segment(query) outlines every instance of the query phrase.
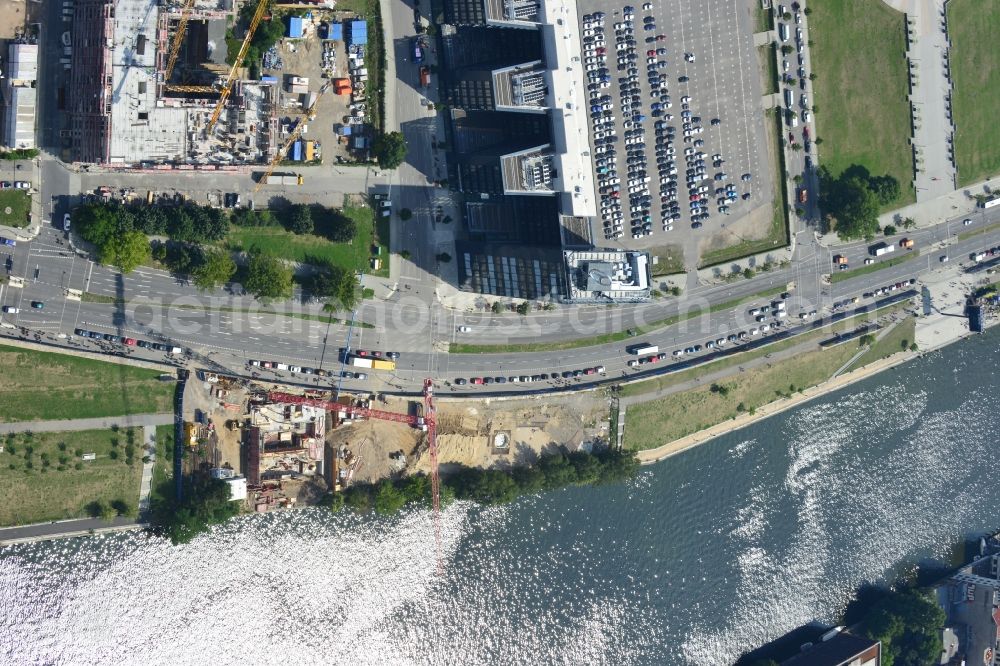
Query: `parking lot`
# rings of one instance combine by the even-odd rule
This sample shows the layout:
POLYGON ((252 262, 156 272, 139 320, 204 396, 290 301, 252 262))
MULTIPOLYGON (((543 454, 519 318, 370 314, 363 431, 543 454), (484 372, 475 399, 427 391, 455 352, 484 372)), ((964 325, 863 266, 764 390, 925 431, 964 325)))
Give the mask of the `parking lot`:
MULTIPOLYGON (((627 4, 598 0, 582 2, 580 27, 591 120, 594 160, 603 228, 593 235, 632 248, 679 241, 694 254, 718 232, 765 205, 770 209, 773 186, 765 141, 758 65, 752 41, 752 22, 744 2, 700 3, 694 0, 627 4)), ((772 216, 758 214, 760 229, 742 227, 743 237, 764 236, 772 216)))

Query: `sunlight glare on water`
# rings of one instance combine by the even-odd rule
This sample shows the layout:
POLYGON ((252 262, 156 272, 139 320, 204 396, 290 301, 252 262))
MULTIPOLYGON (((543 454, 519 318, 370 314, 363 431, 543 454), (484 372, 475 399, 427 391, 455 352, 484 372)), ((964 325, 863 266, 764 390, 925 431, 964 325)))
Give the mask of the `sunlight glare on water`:
POLYGON ((627 484, 553 491, 497 508, 457 503, 442 512, 438 554, 430 512, 414 510, 392 518, 330 513, 320 508, 241 518, 180 548, 139 532, 0 548, 0 664, 236 664, 278 659, 287 664, 493 665, 594 664, 715 666, 732 663, 739 655, 807 621, 833 621, 859 584, 893 576, 895 566, 945 554, 956 539, 999 526, 1000 491, 991 474, 1000 419, 993 406, 1000 380, 984 358, 995 358, 996 336, 987 335, 741 430, 648 468, 627 484))

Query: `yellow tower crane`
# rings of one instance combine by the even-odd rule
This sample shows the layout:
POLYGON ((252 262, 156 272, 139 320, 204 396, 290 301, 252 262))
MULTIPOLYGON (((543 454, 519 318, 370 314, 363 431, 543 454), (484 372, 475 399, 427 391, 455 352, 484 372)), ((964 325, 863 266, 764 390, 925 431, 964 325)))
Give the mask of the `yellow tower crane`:
POLYGON ((315 118, 315 110, 320 98, 331 88, 332 80, 328 80, 321 88, 313 102, 303 113, 300 117, 294 129, 287 140, 276 153, 266 172, 259 181, 254 191, 259 191, 261 187, 265 184, 270 176, 286 154, 291 145, 300 137, 303 129, 307 120, 311 120, 315 118))
POLYGON ((191 10, 194 4, 195 0, 186 0, 182 9, 177 29, 174 36, 164 78, 164 82, 169 82, 179 54, 180 49, 185 33, 191 10))
POLYGON ((249 26, 237 56, 220 92, 220 96, 206 129, 206 134, 210 134, 227 101, 239 70, 245 58, 254 34, 269 6, 271 0, 259 0, 257 7, 249 26))

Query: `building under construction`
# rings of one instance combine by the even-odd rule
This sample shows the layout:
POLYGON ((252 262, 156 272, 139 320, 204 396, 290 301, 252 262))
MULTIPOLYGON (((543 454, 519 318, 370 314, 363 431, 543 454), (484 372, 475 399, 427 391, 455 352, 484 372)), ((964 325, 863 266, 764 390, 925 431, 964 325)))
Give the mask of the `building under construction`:
POLYGON ((202 0, 173 4, 149 0, 76 0, 72 32, 73 47, 69 104, 73 161, 121 165, 166 164, 223 167, 271 161, 276 151, 278 91, 276 82, 250 81, 237 75, 218 121, 209 127, 230 71, 226 51, 226 24, 236 20, 235 8, 226 0, 202 0), (177 29, 184 29, 177 58, 170 58, 177 29))

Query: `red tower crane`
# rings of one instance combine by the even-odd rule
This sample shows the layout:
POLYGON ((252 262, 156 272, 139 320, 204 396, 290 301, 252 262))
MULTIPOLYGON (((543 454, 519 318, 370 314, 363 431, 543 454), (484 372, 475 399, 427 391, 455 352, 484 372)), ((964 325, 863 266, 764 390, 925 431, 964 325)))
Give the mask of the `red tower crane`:
MULTIPOLYGON (((268 392, 267 397, 271 402, 293 404, 305 404, 333 411, 341 411, 365 418, 376 419, 418 425, 420 417, 373 409, 349 406, 337 402, 281 392, 268 392)), ((424 402, 424 423, 427 428, 431 468, 432 502, 435 514, 440 511, 440 482, 438 466, 436 439, 436 412, 433 401, 433 380, 428 378, 424 382, 423 398, 424 402)))

